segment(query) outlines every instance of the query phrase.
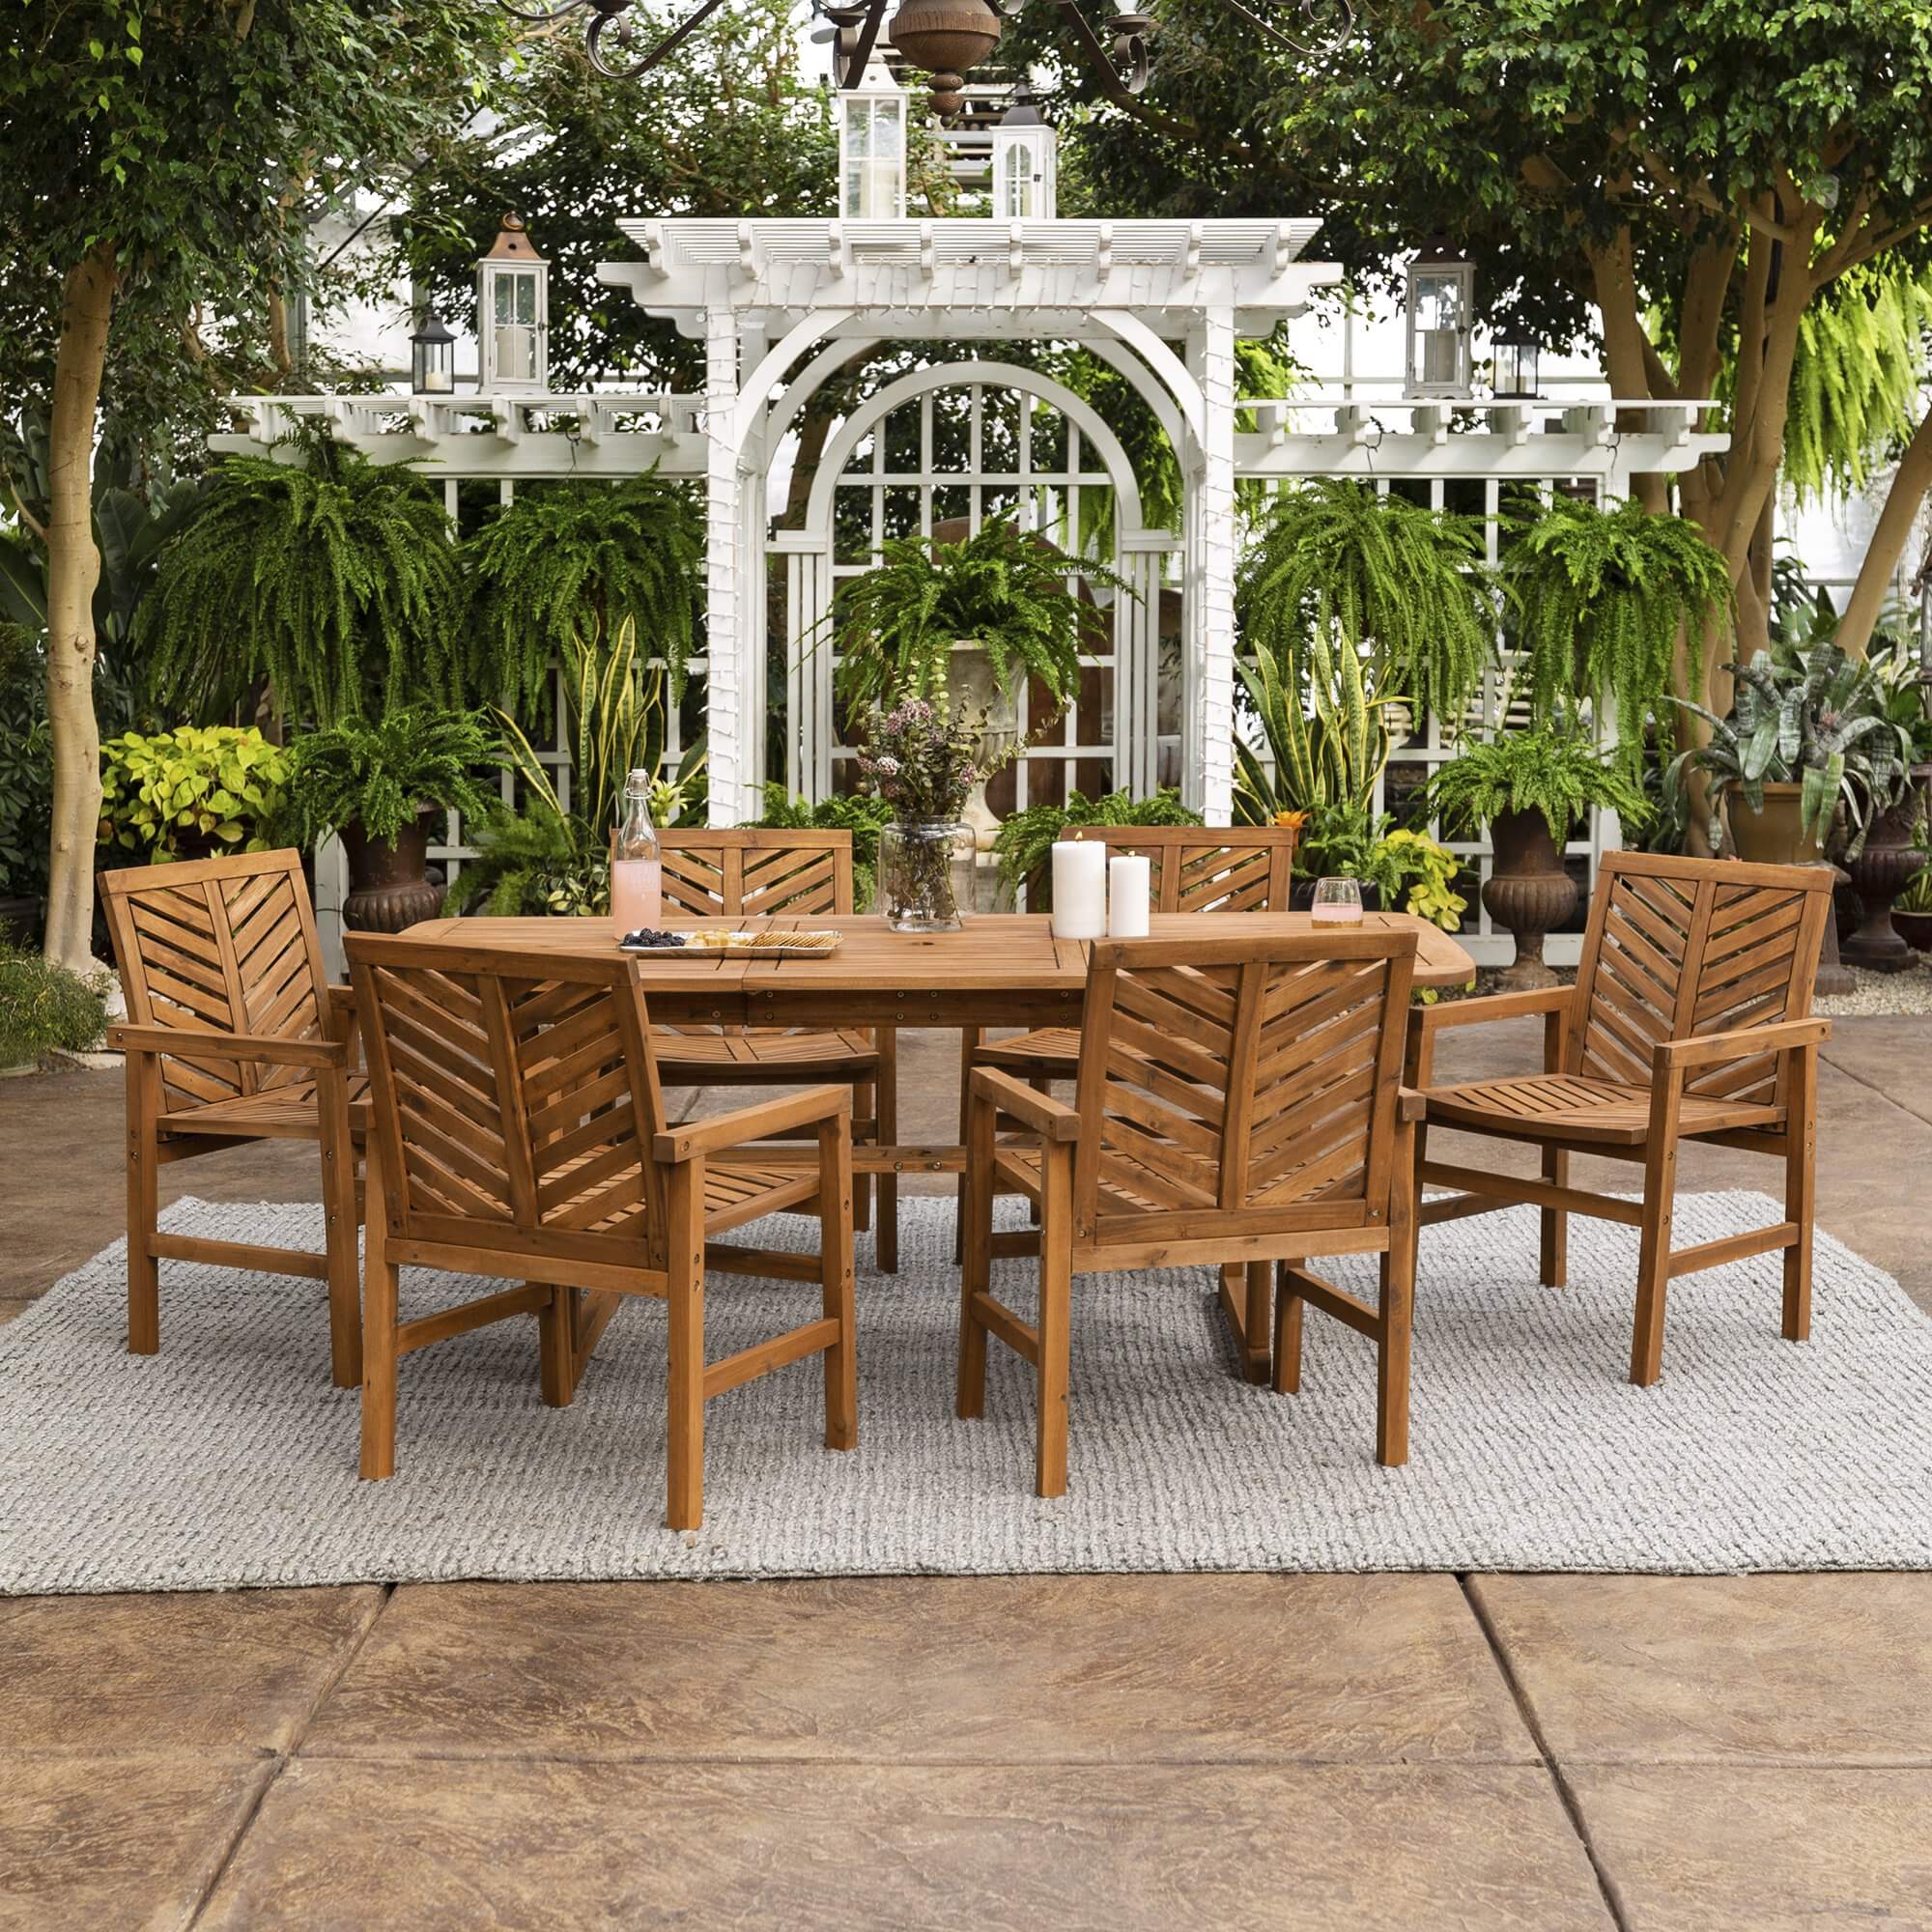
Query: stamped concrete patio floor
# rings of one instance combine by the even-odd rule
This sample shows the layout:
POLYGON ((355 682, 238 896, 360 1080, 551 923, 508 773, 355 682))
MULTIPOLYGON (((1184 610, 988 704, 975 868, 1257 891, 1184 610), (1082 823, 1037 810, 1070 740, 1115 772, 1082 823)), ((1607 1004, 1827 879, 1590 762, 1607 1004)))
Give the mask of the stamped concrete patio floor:
MULTIPOLYGON (((1932 1575, 1750 1577, 1144 1577, 845 1579, 811 1583, 377 1586, 224 1595, 0 1600, 0 1926, 112 1928, 678 1926, 1001 1927, 1630 1928, 1932 1927, 1932 1575)), ((1839 1020, 1821 1087, 1820 1223, 1932 1304, 1924 1224, 1932 1186, 1932 1025, 1920 1020, 1839 1020)), ((122 1230, 120 1079, 73 1074, 0 1085, 0 1321, 122 1230)), ((313 1151, 273 1146, 165 1171, 163 1198, 314 1199, 313 1151)), ((951 1138, 952 1041, 908 1037, 903 1089, 913 1137, 951 1138)), ((1445 1077, 1535 1065, 1533 1033, 1447 1036, 1445 1077)), ((1685 1187, 1769 1183, 1765 1163, 1708 1153, 1685 1160, 1685 1187)))

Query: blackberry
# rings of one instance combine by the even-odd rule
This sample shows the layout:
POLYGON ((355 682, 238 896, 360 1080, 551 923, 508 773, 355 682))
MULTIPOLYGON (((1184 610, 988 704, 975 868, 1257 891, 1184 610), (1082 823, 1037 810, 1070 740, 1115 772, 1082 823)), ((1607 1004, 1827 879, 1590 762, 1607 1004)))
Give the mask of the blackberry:
POLYGON ((650 949, 681 948, 686 944, 685 935, 649 928, 642 928, 625 935, 622 945, 628 948, 650 949))

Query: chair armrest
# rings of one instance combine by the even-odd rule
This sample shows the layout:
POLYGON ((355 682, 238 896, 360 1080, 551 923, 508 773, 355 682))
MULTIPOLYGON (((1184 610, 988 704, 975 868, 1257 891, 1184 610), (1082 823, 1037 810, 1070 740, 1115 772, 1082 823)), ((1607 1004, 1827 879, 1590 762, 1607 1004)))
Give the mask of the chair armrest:
POLYGON ((653 1152, 657 1160, 677 1163, 815 1122, 850 1116, 852 1093, 848 1086, 825 1085, 704 1119, 654 1136, 653 1152))
POLYGON ((324 1070, 347 1068, 348 1043, 327 1038, 290 1038, 153 1025, 118 1024, 107 1029, 109 1046, 130 1053, 156 1053, 190 1058, 243 1062, 324 1070))
POLYGON ((353 987, 349 985, 328 985, 324 988, 325 997, 321 1014, 324 1033, 328 1038, 343 1042, 348 1049, 350 1066, 356 1069, 361 1064, 358 1050, 360 1035, 359 1014, 353 987))
POLYGON ((1426 1094, 1405 1087, 1398 1090, 1397 1104, 1397 1120, 1406 1122, 1420 1122, 1427 1119, 1426 1094))
POLYGON ((1030 1087, 1004 1070, 993 1068, 976 1068, 971 1075, 971 1091, 974 1101, 985 1100, 1045 1137, 1055 1142, 1071 1142, 1079 1138, 1080 1117, 1076 1110, 1030 1087))
POLYGON ((1657 1044, 1653 1065, 1658 1071, 1686 1070, 1732 1060, 1750 1059, 1766 1053, 1782 1052, 1821 1043, 1832 1035, 1832 1019, 1822 1016, 1738 1029, 1657 1044))
POLYGON ((1410 1009, 1411 1028, 1433 1034, 1450 1028, 1537 1014, 1560 1012, 1574 1005, 1577 989, 1573 984, 1460 999, 1410 1009))

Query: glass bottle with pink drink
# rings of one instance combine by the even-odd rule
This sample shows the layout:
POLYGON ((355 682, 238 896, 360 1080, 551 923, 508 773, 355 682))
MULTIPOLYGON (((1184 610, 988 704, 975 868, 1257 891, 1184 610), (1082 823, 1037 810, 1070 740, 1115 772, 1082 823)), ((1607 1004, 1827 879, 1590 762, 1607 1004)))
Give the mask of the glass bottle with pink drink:
POLYGON ((662 871, 659 839, 650 815, 651 776, 642 768, 627 774, 623 814, 613 846, 611 870, 611 898, 613 926, 619 941, 634 930, 657 928, 662 916, 662 871))

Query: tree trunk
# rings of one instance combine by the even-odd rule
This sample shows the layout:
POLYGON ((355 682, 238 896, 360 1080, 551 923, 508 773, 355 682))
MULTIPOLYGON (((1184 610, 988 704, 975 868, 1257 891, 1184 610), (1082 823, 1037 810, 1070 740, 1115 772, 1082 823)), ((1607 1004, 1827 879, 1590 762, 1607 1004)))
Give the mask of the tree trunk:
POLYGON ((117 276, 114 248, 104 242, 92 250, 67 275, 48 436, 49 513, 47 532, 47 696, 54 753, 50 877, 43 950, 47 960, 82 971, 91 964, 95 852, 101 796, 99 731, 94 707, 95 633, 91 607, 100 566, 91 526, 91 473, 96 422, 117 276))
POLYGON ((1899 563, 1923 500, 1932 489, 1932 412, 1928 412, 1918 428, 1897 468, 1836 635, 1839 645, 1854 657, 1863 658, 1890 580, 1899 563))

